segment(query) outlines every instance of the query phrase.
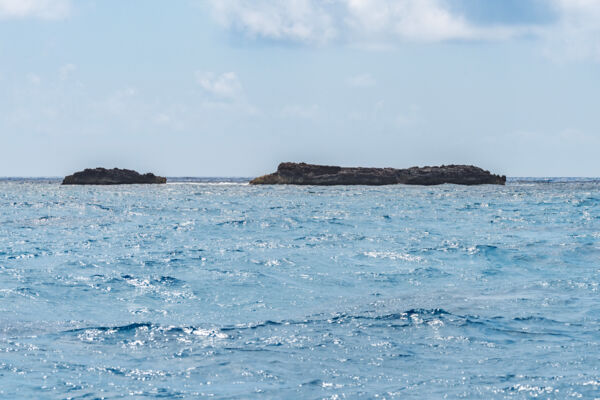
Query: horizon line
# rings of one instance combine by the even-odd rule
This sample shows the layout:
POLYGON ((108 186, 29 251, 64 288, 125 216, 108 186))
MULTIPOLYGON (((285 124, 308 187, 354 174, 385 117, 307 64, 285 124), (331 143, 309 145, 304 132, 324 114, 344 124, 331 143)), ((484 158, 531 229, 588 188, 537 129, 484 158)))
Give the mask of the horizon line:
MULTIPOLYGON (((506 175, 507 179, 551 179, 555 178, 566 179, 600 179, 600 176, 540 176, 534 175, 528 176, 524 175, 520 176, 512 176, 506 175)), ((254 179, 256 176, 204 176, 182 175, 177 176, 164 176, 168 179, 254 179)), ((65 176, 0 176, 0 180, 11 179, 63 179, 65 176)))

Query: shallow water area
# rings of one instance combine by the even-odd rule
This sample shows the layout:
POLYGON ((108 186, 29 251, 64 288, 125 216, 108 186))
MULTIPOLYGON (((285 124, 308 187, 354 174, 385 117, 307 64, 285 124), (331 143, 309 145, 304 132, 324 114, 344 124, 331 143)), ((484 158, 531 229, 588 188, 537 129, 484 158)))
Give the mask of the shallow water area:
POLYGON ((592 179, 511 179, 506 186, 416 186, 346 187, 251 186, 240 180, 186 178, 166 185, 94 186, 61 186, 57 180, 11 179, 0 180, 0 398, 224 398, 533 398, 600 398, 600 181, 592 179))

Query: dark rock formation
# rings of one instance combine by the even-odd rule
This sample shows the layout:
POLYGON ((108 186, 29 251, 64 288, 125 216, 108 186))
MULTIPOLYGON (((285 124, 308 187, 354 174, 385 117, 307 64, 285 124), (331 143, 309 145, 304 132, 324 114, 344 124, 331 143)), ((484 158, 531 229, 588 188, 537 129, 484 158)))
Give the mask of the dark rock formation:
POLYGON ((147 173, 143 175, 133 170, 113 168, 114 169, 97 168, 80 171, 65 177, 62 183, 64 185, 104 185, 127 184, 162 184, 166 183, 166 177, 155 176, 153 173, 147 173))
POLYGON ((492 174, 488 171, 469 165, 448 165, 436 167, 414 167, 406 169, 382 168, 349 168, 334 166, 313 165, 304 163, 293 163, 288 162, 279 164, 277 172, 253 179, 249 184, 285 184, 308 185, 377 185, 398 184, 421 185, 435 185, 447 183, 466 185, 491 184, 505 185, 506 177, 492 174))

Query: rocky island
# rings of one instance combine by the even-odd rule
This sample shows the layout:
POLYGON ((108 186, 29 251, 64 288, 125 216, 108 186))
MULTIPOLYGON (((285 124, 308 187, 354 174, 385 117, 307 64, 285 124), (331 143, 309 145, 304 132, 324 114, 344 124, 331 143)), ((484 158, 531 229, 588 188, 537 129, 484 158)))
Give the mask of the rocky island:
POLYGON ((63 185, 106 185, 129 184, 162 184, 166 183, 166 178, 155 175, 151 173, 141 174, 132 170, 115 168, 111 169, 101 168, 95 168, 93 169, 86 169, 65 177, 62 182, 63 185))
POLYGON ((405 169, 349 167, 329 166, 300 163, 285 162, 278 165, 277 172, 256 178, 249 182, 254 185, 263 184, 325 185, 383 185, 396 184, 419 185, 436 185, 448 183, 452 184, 469 185, 492 184, 504 185, 506 181, 506 176, 495 175, 478 167, 470 165, 447 165, 428 167, 413 167, 405 169))

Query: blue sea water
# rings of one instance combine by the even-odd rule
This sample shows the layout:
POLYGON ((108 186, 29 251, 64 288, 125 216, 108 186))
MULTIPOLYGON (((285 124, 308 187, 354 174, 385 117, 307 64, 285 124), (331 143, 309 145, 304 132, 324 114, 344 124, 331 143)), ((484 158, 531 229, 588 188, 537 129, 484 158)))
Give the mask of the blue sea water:
POLYGON ((600 181, 511 179, 506 186, 417 186, 345 187, 250 186, 239 182, 197 181, 110 187, 60 186, 57 180, 6 179, 0 182, 0 398, 218 398, 395 399, 482 398, 600 398, 600 181))

